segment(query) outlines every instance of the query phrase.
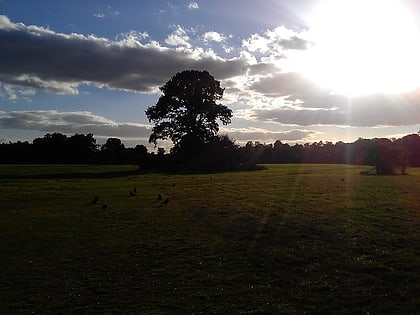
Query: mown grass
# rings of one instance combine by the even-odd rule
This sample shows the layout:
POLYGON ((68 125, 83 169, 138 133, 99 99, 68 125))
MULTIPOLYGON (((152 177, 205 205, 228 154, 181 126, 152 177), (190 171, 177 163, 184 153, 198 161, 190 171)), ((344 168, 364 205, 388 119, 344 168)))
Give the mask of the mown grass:
MULTIPOLYGON (((1 313, 59 313, 232 314, 299 314, 303 313, 336 314, 415 314, 420 308, 420 169, 409 169, 407 176, 363 176, 359 174, 365 168, 343 165, 269 165, 266 171, 197 175, 135 174, 115 177, 63 178, 67 167, 55 171, 56 177, 41 176, 37 179, 36 174, 49 174, 45 167, 31 166, 0 167, 0 223, 1 313), (170 200, 166 206, 156 199, 158 194, 170 200), (129 196, 135 186, 137 190, 137 196, 129 196), (93 196, 98 196, 98 203, 92 204, 93 196), (101 209, 105 202, 108 209, 101 209)), ((108 169, 70 166, 69 172, 84 174, 135 170, 129 167, 108 169)))

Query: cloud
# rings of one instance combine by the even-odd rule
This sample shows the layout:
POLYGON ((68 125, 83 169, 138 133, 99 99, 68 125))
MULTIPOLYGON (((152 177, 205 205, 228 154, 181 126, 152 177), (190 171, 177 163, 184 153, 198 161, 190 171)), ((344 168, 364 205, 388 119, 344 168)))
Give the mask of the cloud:
POLYGON ((238 144, 243 144, 249 141, 257 141, 265 143, 273 143, 278 140, 291 143, 296 142, 306 142, 315 139, 315 136, 319 134, 319 132, 312 130, 305 130, 294 129, 283 131, 273 131, 260 128, 225 128, 227 129, 222 129, 221 133, 227 133, 231 139, 235 140, 238 144))
POLYGON ((104 19, 105 18, 105 14, 103 13, 95 13, 94 16, 95 17, 99 19, 104 19))
POLYGON ((13 23, 12 23, 8 17, 3 15, 0 15, 0 29, 1 31, 8 30, 8 31, 13 30, 15 30, 19 27, 13 23))
POLYGON ((109 15, 114 16, 116 16, 120 14, 120 12, 116 10, 115 10, 110 6, 107 7, 107 8, 109 15))
POLYGON ((69 134, 82 133, 92 133, 96 136, 103 137, 120 137, 126 139, 148 139, 151 132, 151 126, 143 124, 126 122, 124 123, 119 123, 97 115, 95 115, 90 112, 61 112, 54 110, 35 110, 31 111, 14 111, 8 112, 0 111, 0 129, 11 129, 34 130, 46 132, 57 132, 69 134))
POLYGON ((78 34, 61 34, 38 26, 29 26, 19 23, 12 23, 6 16, 0 16, 0 41, 2 45, 0 52, 0 82, 8 84, 43 90, 53 93, 70 94, 77 94, 79 85, 84 84, 89 84, 116 89, 123 89, 144 92, 154 92, 177 72, 187 69, 208 70, 219 80, 244 75, 248 67, 248 60, 241 57, 225 59, 200 48, 192 49, 188 41, 185 30, 179 26, 168 40, 173 45, 182 45, 174 49, 163 47, 155 41, 151 41, 145 44, 140 41, 148 37, 147 33, 137 33, 115 41, 94 36, 86 36, 78 34))
POLYGON ((399 126, 420 124, 420 92, 401 95, 390 95, 382 94, 372 95, 354 98, 348 97, 329 95, 325 95, 325 101, 313 105, 313 109, 308 103, 292 104, 286 104, 282 106, 269 106, 244 110, 239 114, 243 117, 252 120, 277 123, 283 125, 314 126, 320 125, 339 126, 368 127, 399 126))
POLYGON ((191 48, 191 44, 189 42, 190 39, 185 30, 179 25, 177 25, 175 30, 165 39, 165 43, 172 46, 181 46, 189 48, 191 48))
MULTIPOLYGON (((351 97, 334 93, 329 89, 323 88, 300 73, 294 72, 268 72, 261 63, 250 67, 254 72, 259 69, 260 77, 246 86, 249 95, 255 100, 248 102, 250 108, 237 111, 237 115, 243 118, 258 121, 289 125, 308 126, 326 125, 331 126, 374 127, 385 126, 399 126, 420 124, 420 90, 397 94, 381 93, 351 97)), ((274 70, 267 64, 268 70, 274 70)))
POLYGON ((198 3, 196 2, 192 2, 188 3, 187 7, 189 10, 198 9, 199 7, 198 3))
MULTIPOLYGON (((8 112, 0 111, 0 129, 9 129, 34 130, 44 132, 58 132, 66 134, 85 133, 83 134, 92 133, 98 138, 117 137, 127 140, 134 139, 141 141, 147 141, 151 132, 151 125, 127 122, 121 123, 84 111, 66 112, 62 112, 55 110, 32 110, 30 111, 14 111, 8 112)), ((319 132, 307 129, 294 129, 283 131, 275 131, 258 128, 231 128, 223 127, 220 134, 227 134, 238 143, 243 144, 249 141, 257 141, 271 143, 277 140, 288 142, 304 142, 311 141, 319 132)))
MULTIPOLYGON (((273 68, 270 64, 266 64, 264 68, 262 63, 252 67, 254 71, 261 70, 268 74, 261 78, 250 86, 250 89, 263 95, 269 97, 287 97, 291 100, 308 100, 309 97, 312 105, 320 100, 323 104, 319 107, 330 107, 327 102, 325 102, 324 98, 331 94, 331 90, 323 88, 302 74, 297 72, 281 72, 278 70, 274 73, 273 68)), ((307 106, 306 102, 304 106, 307 106)))
POLYGON ((29 97, 34 95, 35 94, 35 90, 30 88, 22 87, 17 87, 13 85, 10 84, 0 83, 0 97, 4 97, 13 102, 19 99, 25 99, 25 100, 30 102, 30 101, 29 97))
MULTIPOLYGON (((235 104, 235 116, 254 121, 299 126, 306 130, 308 126, 357 126, 364 127, 413 125, 420 124, 420 90, 399 95, 385 94, 350 98, 335 94, 330 90, 321 87, 301 73, 285 67, 290 60, 290 51, 302 53, 311 45, 303 33, 297 33, 284 27, 279 27, 266 31, 262 35, 254 34, 242 43, 242 51, 237 50, 238 56, 222 58, 210 48, 193 47, 194 43, 227 43, 230 39, 219 33, 210 31, 203 34, 176 26, 163 44, 151 40, 148 33, 132 31, 120 35, 114 40, 78 34, 63 34, 41 27, 12 22, 5 16, 0 16, 0 41, 2 45, 0 52, 0 96, 12 101, 29 96, 39 90, 60 94, 78 94, 80 85, 87 84, 106 88, 128 90, 146 93, 154 93, 173 75, 186 69, 207 70, 226 87, 224 103, 235 104), (197 40, 191 37, 197 35, 197 40)), ((131 125, 125 127, 137 129, 131 125)))
POLYGON ((204 41, 207 42, 213 41, 216 42, 221 42, 225 40, 226 38, 224 35, 214 31, 208 31, 210 32, 206 32, 203 36, 204 41))
POLYGON ((268 53, 271 55, 275 55, 281 53, 285 50, 303 50, 307 49, 310 45, 310 41, 301 36, 305 35, 303 34, 297 33, 283 26, 279 26, 271 30, 267 30, 263 35, 257 34, 253 34, 249 37, 242 41, 242 47, 251 52, 258 52, 263 54, 268 53))

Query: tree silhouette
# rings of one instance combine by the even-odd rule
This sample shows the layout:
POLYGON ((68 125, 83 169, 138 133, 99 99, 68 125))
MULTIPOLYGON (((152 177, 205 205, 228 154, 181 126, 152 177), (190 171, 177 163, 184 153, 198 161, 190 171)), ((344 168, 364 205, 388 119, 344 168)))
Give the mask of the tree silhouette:
POLYGON ((119 138, 108 138, 106 142, 101 147, 101 159, 100 157, 101 162, 105 163, 114 164, 123 164, 128 162, 128 156, 126 153, 125 147, 124 145, 119 138))
POLYGON ((224 89, 220 87, 220 82, 216 80, 206 71, 186 70, 175 75, 163 86, 160 89, 162 93, 156 105, 149 107, 146 111, 147 119, 155 124, 148 142, 157 144, 157 140, 170 139, 174 145, 174 149, 197 147, 208 143, 216 136, 219 129, 218 118, 225 126, 231 122, 232 112, 228 107, 217 103, 223 96, 224 89))

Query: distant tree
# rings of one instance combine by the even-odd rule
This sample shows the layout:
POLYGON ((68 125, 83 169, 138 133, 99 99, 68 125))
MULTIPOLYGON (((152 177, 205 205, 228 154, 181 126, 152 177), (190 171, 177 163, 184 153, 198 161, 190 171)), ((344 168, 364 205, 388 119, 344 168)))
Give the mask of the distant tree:
POLYGON ((108 138, 105 144, 102 145, 100 155, 101 156, 100 160, 102 163, 119 164, 124 164, 128 163, 128 155, 124 145, 119 138, 108 138))
POLYGON ((224 89, 220 87, 220 82, 216 80, 206 71, 186 70, 175 75, 163 86, 160 89, 162 93, 156 105, 149 107, 146 111, 146 115, 150 122, 155 124, 150 135, 149 142, 156 145, 158 140, 170 139, 173 142, 175 151, 184 148, 196 147, 210 142, 217 134, 219 129, 218 119, 225 125, 231 123, 232 111, 227 107, 217 103, 223 96, 224 89))
POLYGON ((397 142, 384 138, 372 140, 368 148, 368 156, 371 163, 375 166, 376 172, 379 175, 390 175, 394 174, 399 167, 401 173, 405 173, 406 168, 408 163, 408 155, 402 151, 397 142))
POLYGON ((420 134, 412 134, 404 137, 400 140, 403 151, 406 152, 407 156, 407 162, 410 166, 415 167, 420 167, 420 134))
POLYGON ((60 133, 48 133, 42 138, 37 138, 33 140, 34 152, 35 157, 35 161, 39 163, 67 163, 68 156, 66 148, 68 137, 60 133))
POLYGON ((91 133, 86 135, 82 134, 76 134, 68 138, 67 143, 67 147, 69 162, 74 163, 92 163, 94 159, 95 154, 97 150, 96 140, 91 133))
POLYGON ((203 147, 201 151, 194 154, 193 159, 189 160, 186 166, 188 170, 195 171, 203 171, 210 172, 219 171, 238 170, 240 166, 239 159, 239 153, 238 146, 232 141, 231 141, 227 135, 213 137, 211 141, 203 147))
POLYGON ((147 160, 148 156, 148 151, 145 145, 137 145, 133 148, 131 148, 127 149, 129 154, 129 161, 131 164, 138 165, 141 167, 143 167, 147 160))

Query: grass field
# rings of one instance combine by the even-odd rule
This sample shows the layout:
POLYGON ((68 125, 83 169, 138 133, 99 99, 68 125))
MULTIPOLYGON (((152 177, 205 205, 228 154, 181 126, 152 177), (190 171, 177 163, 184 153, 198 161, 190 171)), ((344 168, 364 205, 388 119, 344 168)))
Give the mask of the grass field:
POLYGON ((197 175, 129 174, 135 167, 87 166, 10 166, 0 165, 0 314, 28 313, 43 314, 51 313, 219 314, 416 314, 420 308, 420 169, 409 169, 406 176, 362 176, 363 167, 342 165, 269 165, 266 171, 197 175), (170 201, 165 205, 157 199, 158 194, 170 201), (135 186, 137 190, 136 197, 129 194, 135 186), (96 195, 99 202, 91 203, 96 195))

